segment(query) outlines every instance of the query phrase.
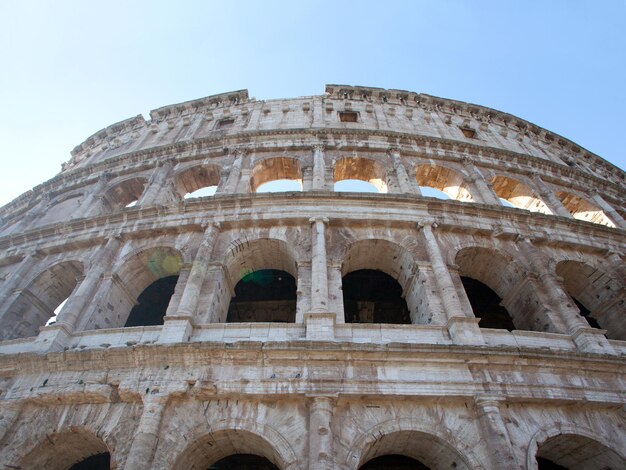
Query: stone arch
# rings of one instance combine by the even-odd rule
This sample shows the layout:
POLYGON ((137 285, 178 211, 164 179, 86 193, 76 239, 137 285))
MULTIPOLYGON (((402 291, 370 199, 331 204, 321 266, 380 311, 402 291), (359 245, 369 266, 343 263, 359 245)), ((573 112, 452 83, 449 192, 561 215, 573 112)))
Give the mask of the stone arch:
POLYGON ((500 305, 505 307, 513 322, 516 329, 525 330, 558 332, 558 329, 547 315, 542 304, 539 300, 527 274, 509 254, 497 249, 478 246, 468 246, 456 251, 454 262, 459 268, 460 275, 480 282, 488 287, 499 296, 501 300, 500 305))
POLYGON ((203 188, 218 186, 220 182, 221 169, 217 165, 207 164, 200 164, 184 168, 176 173, 173 178, 175 190, 179 197, 182 198, 203 188))
POLYGON ((283 470, 295 470, 298 466, 297 456, 286 438, 275 429, 266 423, 262 424, 252 420, 243 420, 231 419, 218 422, 208 427, 203 426, 195 428, 190 434, 196 438, 177 456, 171 468, 174 470, 193 469, 203 470, 209 465, 225 457, 235 454, 255 454, 266 458, 283 470))
POLYGON ((444 433, 422 421, 408 418, 384 421, 363 433, 353 443, 347 457, 345 467, 357 469, 368 461, 379 456, 393 454, 405 455, 420 461, 431 468, 455 468, 459 470, 481 470, 485 468, 474 455, 472 449, 466 446, 451 433, 444 433))
POLYGON ((556 264, 555 271, 558 276, 563 279, 564 287, 567 293, 589 311, 588 316, 598 321, 600 327, 606 329, 608 337, 621 340, 626 340, 626 297, 624 286, 603 270, 581 261, 569 260, 562 260, 556 264))
POLYGON ((262 184, 277 180, 296 180, 302 188, 302 166, 299 159, 290 157, 268 157, 256 162, 250 174, 250 190, 255 193, 262 184))
POLYGON ((150 286, 158 280, 179 275, 184 263, 184 255, 178 250, 170 246, 159 245, 137 250, 123 258, 116 269, 112 280, 107 302, 109 306, 107 314, 112 327, 120 327, 125 324, 133 308, 137 304, 139 296, 150 286))
MULTIPOLYGON (((238 240, 232 243, 224 262, 225 269, 228 281, 230 294, 224 303, 224 310, 219 318, 226 319, 229 307, 234 295, 237 284, 244 279, 254 278, 254 273, 267 270, 282 271, 293 277, 297 286, 298 278, 298 264, 296 260, 296 253, 293 247, 285 241, 275 238, 259 238, 252 240, 238 240)), ((286 306, 287 309, 293 306, 286 306)))
POLYGON ((526 455, 526 469, 531 470, 538 470, 537 457, 541 455, 541 447, 547 444, 548 448, 544 448, 544 456, 551 459, 559 456, 559 450, 554 448, 560 445, 562 451, 567 449, 568 457, 574 462, 564 461, 560 464, 572 470, 583 470, 587 468, 613 468, 618 469, 625 468, 626 464, 625 449, 615 450, 615 445, 599 433, 579 425, 574 426, 558 423, 538 430, 531 438, 526 455), (592 466, 584 466, 590 464, 592 466))
POLYGON ((431 163, 417 165, 415 169, 415 175, 418 186, 421 186, 433 188, 443 192, 453 199, 461 201, 474 201, 466 183, 463 174, 446 166, 431 163))
POLYGON ((537 212, 547 214, 552 214, 552 212, 546 205, 537 195, 533 189, 520 181, 512 178, 501 175, 496 175, 491 178, 491 183, 495 193, 500 198, 508 202, 515 207, 528 210, 532 212, 537 212))
POLYGON ((405 300, 412 323, 423 323, 418 319, 426 317, 426 308, 424 304, 424 294, 421 290, 422 286, 416 279, 419 275, 417 264, 411 252, 396 242, 378 238, 356 240, 348 245, 342 258, 341 271, 342 278, 352 272, 363 270, 381 271, 397 281, 402 289, 402 296, 405 300))
POLYGON ((615 224, 611 221, 601 209, 584 198, 578 195, 565 191, 556 192, 556 195, 561 201, 563 205, 575 219, 586 221, 614 228, 615 224))
POLYGON ((100 454, 107 453, 111 456, 111 451, 103 439, 99 437, 94 433, 82 427, 72 426, 61 431, 50 434, 46 434, 45 439, 41 439, 29 452, 20 459, 17 468, 37 468, 53 470, 66 470, 85 459, 100 454))
POLYGON ((107 204, 109 210, 116 210, 121 209, 132 203, 141 197, 147 184, 147 178, 134 176, 121 180, 117 180, 110 185, 104 192, 105 203, 107 204))
POLYGON ((367 182, 373 185, 380 193, 384 193, 388 192, 388 180, 387 171, 381 163, 373 159, 362 157, 350 156, 341 158, 335 161, 333 171, 333 177, 335 183, 345 180, 359 180, 367 182))
POLYGON ((71 295, 83 274, 84 268, 82 262, 73 260, 56 263, 39 272, 29 280, 25 282, 17 297, 1 320, 0 339, 10 339, 24 337, 37 336, 40 327, 45 325, 48 320, 54 316, 54 310, 66 299, 71 295))

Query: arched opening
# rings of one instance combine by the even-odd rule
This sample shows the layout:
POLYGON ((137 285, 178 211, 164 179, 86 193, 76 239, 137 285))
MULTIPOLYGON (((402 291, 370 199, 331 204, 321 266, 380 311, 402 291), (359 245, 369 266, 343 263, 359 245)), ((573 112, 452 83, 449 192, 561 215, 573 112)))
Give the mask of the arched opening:
MULTIPOLYGON (((559 332, 560 324, 553 324, 558 320, 551 317, 537 296, 534 286, 524 272, 518 268, 514 262, 495 249, 479 247, 469 247, 461 250, 456 255, 455 264, 459 266, 459 273, 461 277, 470 278, 481 283, 502 299, 499 303, 508 313, 515 329, 548 332, 559 332)), ((476 294, 464 285, 465 293, 471 305, 473 299, 476 305, 476 294)), ((476 287, 475 283, 470 287, 476 287)), ((492 304, 495 307, 495 299, 492 304)))
POLYGON ((85 325, 84 329, 99 328, 113 328, 125 326, 140 326, 159 325, 163 323, 163 316, 173 295, 183 262, 182 256, 176 249, 169 247, 156 247, 138 252, 128 258, 112 277, 106 301, 106 307, 98 309, 99 314, 90 319, 96 324, 85 325))
POLYGON ((151 284, 138 296, 137 303, 132 309, 126 322, 125 327, 158 325, 162 325, 165 314, 178 280, 178 275, 174 275, 158 279, 151 284))
POLYGON ((491 183, 495 193, 501 199, 509 203, 514 207, 528 210, 532 212, 537 212, 547 214, 553 214, 550 210, 540 198, 535 193, 531 188, 514 179, 503 176, 496 176, 491 179, 491 183))
POLYGON ((400 324, 410 324, 411 320, 406 301, 402 296, 402 288, 396 279, 381 271, 368 269, 363 269, 350 272, 342 278, 342 287, 345 319, 346 323, 377 323, 400 324))
POLYGON ((115 210, 127 207, 133 207, 137 202, 143 193, 147 182, 145 178, 131 178, 116 185, 107 190, 105 194, 105 200, 108 204, 110 210, 115 210))
POLYGON ((570 470, 580 470, 593 469, 616 470, 626 468, 626 460, 616 452, 597 441, 588 437, 574 434, 560 434, 548 439, 539 445, 536 456, 539 470, 550 470, 564 468, 570 470))
POLYGON ((386 173, 381 165, 377 162, 371 159, 356 157, 345 157, 336 162, 334 168, 334 173, 335 191, 348 191, 371 192, 370 186, 363 185, 362 183, 356 183, 356 180, 367 183, 374 187, 378 193, 388 193, 386 178, 386 173), (344 183, 347 179, 350 181, 344 183))
POLYGON ((82 428, 70 428, 72 429, 56 433, 46 434, 45 438, 20 460, 18 464, 12 468, 59 470, 108 470, 110 466, 111 454, 104 441, 92 433, 82 428))
POLYGON ((220 180, 220 172, 219 168, 213 165, 198 165, 180 172, 174 178, 176 190, 179 196, 185 199, 190 199, 213 196, 215 193, 220 180))
POLYGON ((361 466, 359 470, 430 470, 430 468, 414 458, 396 454, 391 454, 377 457, 368 461, 368 462, 361 466))
POLYGON ((217 295, 220 300, 217 310, 221 314, 215 319, 220 322, 257 321, 294 322, 297 303, 297 281, 298 271, 293 248, 282 240, 263 238, 254 240, 234 241, 225 262, 228 281, 217 295), (231 291, 226 289, 227 285, 235 286, 231 291))
POLYGON ((572 215, 576 219, 603 225, 614 228, 615 225, 600 208, 592 204, 588 201, 572 193, 562 191, 555 194, 561 201, 563 205, 572 215))
POLYGON ((76 261, 69 261, 56 264, 42 272, 22 289, 2 320, 0 331, 0 336, 2 340, 35 336, 39 333, 39 328, 47 323, 55 314, 55 310, 59 310, 60 304, 72 294, 83 272, 83 267, 81 263, 76 261))
POLYGON ((580 313, 592 327, 606 329, 608 338, 626 340, 626 298, 623 285, 603 271, 583 262, 568 260, 559 262, 556 267, 556 274, 563 279, 564 288, 573 301, 580 313))
POLYGON ((302 171, 300 163, 297 159, 285 157, 276 157, 262 160, 253 167, 250 178, 250 188, 252 192, 270 192, 293 191, 302 191, 302 171))
POLYGON ((442 199, 453 199, 461 201, 472 201, 473 199, 461 174, 451 169, 437 165, 419 165, 416 169, 416 180, 422 191, 422 195, 428 197, 434 197, 442 199))
POLYGON ((285 271, 273 269, 263 269, 247 273, 235 286, 235 294, 231 299, 226 322, 268 322, 291 323, 295 322, 297 297, 296 280, 292 275, 285 271))
POLYGON ((388 434, 376 434, 376 440, 367 446, 363 451, 358 468, 362 470, 370 470, 386 468, 401 469, 408 468, 421 470, 426 469, 446 469, 467 470, 471 468, 457 450, 448 443, 434 435, 412 430, 392 432, 388 434), (398 455, 412 460, 396 460, 400 464, 420 465, 422 466, 396 467, 388 467, 380 466, 379 462, 385 462, 385 458, 378 461, 378 457, 389 456, 388 462, 393 462, 398 455), (372 467, 367 467, 371 463, 372 467))
POLYGON ((403 247, 390 241, 379 239, 358 240, 347 247, 341 270, 345 321, 359 323, 394 323, 399 324, 410 323, 429 324, 428 309, 424 303, 424 284, 418 280, 420 275, 412 255, 403 247))
POLYGON ((474 314, 478 318, 480 318, 479 327, 483 328, 504 329, 511 331, 515 329, 513 322, 506 308, 500 305, 501 299, 491 288, 479 281, 469 277, 461 276, 461 280, 474 314))
POLYGON ((60 312, 63 308, 66 303, 69 299, 69 297, 63 300, 53 311, 53 316, 49 318, 45 325, 48 326, 53 324, 56 323, 57 317, 60 312))
POLYGON ((224 458, 206 468, 209 470, 280 470, 277 466, 267 459, 267 458, 252 454, 236 454, 224 458))
POLYGON ((284 462, 276 448, 264 437, 252 432, 240 429, 234 430, 227 429, 214 432, 203 436, 190 443, 186 448, 177 458, 171 468, 175 470, 202 469, 219 469, 234 470, 239 468, 248 469, 245 465, 251 464, 264 465, 259 467, 251 467, 271 470, 285 468, 284 462), (235 466, 239 463, 243 464, 242 467, 235 466))

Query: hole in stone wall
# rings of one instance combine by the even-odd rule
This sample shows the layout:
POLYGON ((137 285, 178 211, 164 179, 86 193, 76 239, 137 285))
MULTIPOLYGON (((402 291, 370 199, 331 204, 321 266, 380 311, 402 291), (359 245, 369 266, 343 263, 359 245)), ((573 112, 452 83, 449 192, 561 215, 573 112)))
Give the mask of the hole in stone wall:
POLYGON ((68 300, 70 298, 66 298, 55 308, 53 312, 54 314, 46 323, 45 325, 48 326, 53 324, 56 323, 57 317, 59 313, 62 309, 68 300))
POLYGON ((184 195, 184 199, 190 199, 213 196, 216 192, 217 188, 217 185, 211 185, 213 186, 208 186, 200 188, 192 192, 189 192, 184 195))
POLYGON ((564 207, 569 211, 573 218, 607 226, 614 229, 615 225, 600 208, 579 196, 563 191, 555 193, 556 195, 561 201, 564 207))
POLYGON ((377 193, 380 191, 375 185, 370 182, 352 179, 345 180, 339 181, 334 184, 334 192, 356 192, 377 193))
POLYGON ((266 458, 251 454, 235 454, 222 459, 208 467, 207 470, 279 470, 278 467, 266 458))
POLYGON ((298 192, 302 191, 302 184, 301 180, 280 179, 276 180, 269 181, 258 186, 256 190, 257 193, 286 192, 298 192))
POLYGON ((542 457, 537 457, 538 470, 568 470, 567 468, 557 464, 547 459, 541 458, 542 457))
POLYGON ((69 470, 110 470, 110 453, 104 453, 93 455, 71 466, 69 470))
POLYGON ((461 201, 473 201, 472 195, 468 190, 462 174, 452 169, 438 165, 432 164, 423 164, 417 166, 415 170, 417 183, 420 187, 424 196, 429 197, 438 197, 442 199, 453 199, 461 201))
POLYGON ((480 318, 479 327, 484 328, 505 329, 512 332, 515 328, 513 322, 506 308, 500 305, 501 299, 493 290, 481 282, 469 277, 461 276, 461 280, 474 314, 478 318, 480 318))
MULTIPOLYGON (((337 184, 349 180, 351 185, 358 181, 368 183, 376 188, 377 192, 382 193, 387 193, 388 189, 386 181, 386 173, 382 166, 376 161, 371 159, 356 156, 352 157, 345 157, 335 162, 333 176, 335 184, 335 191, 347 190, 354 191, 372 192, 371 189, 337 189, 337 184)), ((369 186, 360 185, 359 188, 369 188, 369 186)), ((340 184, 339 188, 343 188, 340 184)))
POLYGON ((135 207, 138 202, 138 200, 134 200, 124 206, 127 208, 135 207))
POLYGON ((571 297, 578 309, 580 314, 584 317, 592 328, 601 329, 602 328, 596 319, 591 315, 591 311, 575 298, 571 297))
POLYGON ((232 127, 234 123, 234 118, 227 118, 219 120, 216 126, 217 129, 224 129, 232 127))
POLYGON ((546 464, 547 466, 540 466, 540 470, 559 470, 563 468, 592 469, 621 469, 626 468, 626 460, 622 458, 619 454, 597 441, 588 437, 574 434, 561 434, 550 438, 540 445, 536 454, 537 462, 546 464), (556 467, 548 465, 557 465, 556 467), (540 462, 541 458, 544 462, 540 462))
POLYGON ((494 191, 504 206, 513 207, 527 210, 533 212, 537 212, 547 214, 553 214, 545 204, 535 193, 532 188, 515 179, 500 175, 491 178, 491 183, 494 191))
POLYGON ((467 138, 472 138, 472 139, 476 138, 476 132, 474 129, 468 128, 461 128, 460 130, 462 131, 463 135, 467 138))
POLYGON ((339 117, 341 122, 357 122, 358 120, 358 116, 357 112, 339 112, 339 117))
POLYGON ((398 324, 411 324, 409 311, 405 300, 402 296, 402 287, 395 279, 382 271, 366 269, 349 272, 342 279, 342 285, 345 319, 346 323, 375 323, 398 324))
POLYGON ((406 456, 394 454, 377 457, 362 465, 359 470, 430 470, 430 468, 417 460, 406 456))
POLYGON ((295 322, 295 317, 297 297, 296 280, 292 275, 282 270, 270 269, 264 269, 249 272, 235 286, 235 294, 230 303, 226 322, 268 322, 291 323, 295 322))
POLYGON ((428 187, 420 187, 423 196, 427 197, 438 198, 436 199, 448 200, 452 198, 449 195, 442 191, 434 188, 428 187))
POLYGON ((156 280, 141 293, 138 298, 138 304, 134 306, 130 313, 127 321, 125 327, 158 325, 162 325, 163 321, 168 305, 173 294, 178 280, 179 275, 173 275, 156 280))

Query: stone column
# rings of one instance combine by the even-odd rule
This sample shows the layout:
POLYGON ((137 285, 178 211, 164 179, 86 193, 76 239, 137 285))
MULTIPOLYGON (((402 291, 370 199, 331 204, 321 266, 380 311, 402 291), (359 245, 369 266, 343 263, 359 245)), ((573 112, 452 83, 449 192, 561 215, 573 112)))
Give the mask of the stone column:
POLYGON ((508 433, 500 412, 500 405, 503 399, 498 397, 484 396, 474 398, 479 421, 480 431, 487 445, 490 458, 493 469, 507 469, 522 468, 516 460, 512 445, 509 438, 508 433))
POLYGON ((111 174, 105 173, 100 176, 92 189, 82 202, 81 205, 81 210, 84 206, 83 215, 84 217, 95 216, 99 215, 103 209, 100 196, 102 195, 107 185, 111 178, 111 174))
POLYGON ((424 240, 429 259, 447 319, 447 327, 454 342, 465 344, 485 344, 478 326, 478 319, 466 316, 463 310, 454 284, 437 241, 433 233, 432 229, 436 224, 433 219, 424 219, 418 223, 418 230, 421 230, 424 240))
POLYGON ((604 200, 600 194, 596 192, 597 193, 592 194, 591 199, 605 214, 618 228, 626 229, 626 222, 622 216, 607 202, 604 200))
POLYGON ((308 432, 309 440, 309 445, 308 466, 309 470, 330 470, 334 469, 333 438, 331 425, 334 403, 334 398, 327 396, 315 396, 310 398, 309 405, 309 428, 308 432))
POLYGON ((226 194, 234 194, 238 186, 242 168, 244 152, 238 148, 235 152, 235 157, 230 169, 227 179, 222 192, 226 194))
POLYGON ((548 309, 557 312, 564 324, 568 334, 572 335, 573 340, 579 349, 589 352, 600 352, 609 353, 613 351, 602 330, 591 328, 584 318, 580 315, 572 300, 557 280, 555 275, 549 272, 540 252, 536 249, 532 240, 527 237, 517 241, 520 250, 538 279, 536 292, 548 309))
POLYGON ((126 462, 124 466, 124 470, 151 470, 151 464, 153 459, 161 422, 162 416, 166 406, 168 397, 161 395, 146 395, 144 399, 143 410, 139 423, 135 432, 126 462))
POLYGON ((537 172, 533 172, 532 177, 539 195, 543 201, 554 214, 563 217, 572 218, 572 216, 559 199, 543 180, 537 172))
POLYGON ((91 264, 82 281, 75 290, 59 313, 57 320, 54 326, 63 326, 70 332, 74 331, 78 322, 79 317, 93 300, 93 296, 100 282, 102 273, 110 269, 111 265, 116 257, 122 244, 122 240, 121 236, 117 235, 107 239, 106 243, 95 256, 91 264))
POLYGON ((325 236, 325 224, 329 222, 327 218, 311 218, 312 230, 311 291, 311 312, 306 317, 307 339, 318 339, 329 338, 334 335, 334 328, 335 314, 328 311, 328 277, 327 258, 325 236))
POLYGON ((402 161, 399 149, 395 148, 392 148, 387 151, 392 161, 397 178, 399 187, 402 193, 421 195, 421 191, 416 181, 410 178, 402 161))
POLYGON ((167 315, 164 320, 164 326, 158 342, 182 342, 188 337, 193 325, 193 320, 196 315, 199 300, 202 287, 206 278, 212 252, 219 234, 219 223, 210 223, 205 228, 203 239, 198 249, 190 271, 175 315, 167 315))
POLYGON ((313 171, 312 190, 321 191, 325 189, 325 176, 326 170, 324 150, 324 145, 318 144, 313 146, 313 171))
POLYGON ((141 206, 146 205, 160 204, 168 202, 166 196, 164 189, 170 175, 172 167, 172 162, 159 162, 154 170, 148 183, 143 193, 139 199, 137 205, 141 206))
POLYGON ((471 195, 478 202, 500 206, 503 206, 500 200, 489 183, 484 178, 480 172, 473 164, 469 158, 464 158, 463 163, 475 188, 478 192, 471 195))

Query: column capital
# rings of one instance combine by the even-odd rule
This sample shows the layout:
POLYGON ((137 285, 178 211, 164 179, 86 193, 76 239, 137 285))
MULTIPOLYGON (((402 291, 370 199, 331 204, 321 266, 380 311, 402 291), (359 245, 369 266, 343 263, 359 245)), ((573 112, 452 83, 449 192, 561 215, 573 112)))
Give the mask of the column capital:
POLYGON ((390 146, 386 151, 386 153, 390 156, 395 156, 395 155, 399 156, 401 155, 400 148, 396 146, 390 146))
POLYGON ((323 143, 316 143, 311 146, 314 151, 322 152, 325 151, 326 147, 327 146, 323 143))
POLYGON ((314 223, 318 221, 320 221, 324 223, 324 224, 328 224, 329 222, 329 218, 327 217, 312 217, 308 219, 310 223, 314 223))
POLYGON ((208 222, 203 222, 200 224, 201 228, 205 231, 212 228, 219 229, 221 228, 221 224, 220 222, 212 221, 210 222, 206 221, 208 222))
POLYGON ((478 396, 474 397, 475 405, 479 408, 484 412, 489 412, 498 411, 502 403, 506 401, 504 397, 494 396, 488 396, 478 396))
POLYGON ((418 230, 421 230, 426 227, 435 228, 439 225, 437 223, 434 217, 425 217, 418 222, 417 225, 418 230))

